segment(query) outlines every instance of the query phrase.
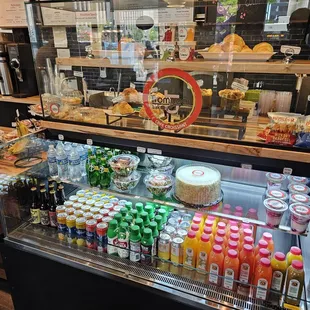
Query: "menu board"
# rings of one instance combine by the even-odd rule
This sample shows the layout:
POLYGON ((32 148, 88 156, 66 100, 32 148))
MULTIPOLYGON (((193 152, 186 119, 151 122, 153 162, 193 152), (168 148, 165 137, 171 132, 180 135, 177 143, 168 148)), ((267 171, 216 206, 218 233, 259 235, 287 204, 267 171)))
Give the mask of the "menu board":
POLYGON ((27 23, 26 16, 24 0, 1 0, 0 19, 0 27, 27 27, 27 23))

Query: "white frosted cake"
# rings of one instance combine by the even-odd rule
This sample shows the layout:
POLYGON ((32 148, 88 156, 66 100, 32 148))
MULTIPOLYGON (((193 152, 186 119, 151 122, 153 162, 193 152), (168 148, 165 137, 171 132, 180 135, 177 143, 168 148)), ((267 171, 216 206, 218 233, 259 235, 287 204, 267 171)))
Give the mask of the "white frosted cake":
POLYGON ((214 202, 220 198, 221 194, 221 176, 218 170, 208 166, 204 165, 187 165, 179 168, 176 173, 175 194, 178 199, 183 202, 188 204, 197 205, 206 205, 214 202))

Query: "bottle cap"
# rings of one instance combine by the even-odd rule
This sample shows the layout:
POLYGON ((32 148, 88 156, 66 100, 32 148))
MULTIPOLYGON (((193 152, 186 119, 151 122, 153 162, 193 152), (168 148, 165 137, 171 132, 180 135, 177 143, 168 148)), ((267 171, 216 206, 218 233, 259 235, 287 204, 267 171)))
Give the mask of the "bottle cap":
POLYGON ((190 228, 192 231, 197 232, 199 231, 199 225, 195 224, 192 224, 190 228))
POLYGON ((263 248, 262 247, 259 251, 260 258, 261 257, 263 257, 268 258, 270 254, 270 253, 267 249, 263 248))
POLYGON ((248 216, 256 216, 257 214, 257 210, 253 208, 250 208, 248 211, 248 216))
POLYGON ((254 239, 252 237, 246 236, 244 239, 244 244, 253 245, 254 243, 254 239))
POLYGON ((250 229, 251 225, 250 227, 250 224, 246 223, 242 223, 241 226, 242 229, 250 229))
POLYGON ((235 211, 234 214, 235 216, 242 217, 243 215, 243 213, 241 212, 235 211))
POLYGON ((116 219, 115 219, 114 219, 110 221, 109 224, 109 228, 115 229, 116 227, 117 229, 118 223, 116 219))
POLYGON ((232 226, 237 226, 238 224, 238 222, 234 220, 229 220, 229 225, 232 226))
POLYGON ((226 224, 223 222, 219 222, 217 226, 218 228, 219 229, 224 230, 226 228, 226 224))
POLYGON ((263 240, 259 240, 258 246, 260 247, 258 248, 267 248, 268 246, 268 242, 262 239, 263 240))
POLYGON ((136 209, 139 213, 143 211, 143 204, 141 202, 137 202, 135 205, 136 209))
POLYGON ((137 236, 140 232, 140 227, 138 225, 135 225, 131 226, 131 234, 135 236, 137 236))
POLYGON ((116 213, 114 216, 114 218, 119 224, 121 221, 122 217, 120 213, 116 213))
POLYGON ((152 237, 152 233, 151 229, 147 228, 145 228, 143 232, 144 239, 145 237, 147 239, 152 237))
POLYGON ((267 232, 264 232, 263 235, 263 239, 267 241, 271 241, 272 239, 272 234, 267 232))
POLYGON ((135 224, 139 225, 143 225, 143 219, 142 218, 138 218, 135 220, 135 224))
POLYGON ((260 259, 260 264, 266 267, 269 267, 270 265, 270 260, 267 258, 264 257, 260 259))
POLYGON ((235 212, 239 212, 242 213, 243 212, 243 208, 240 206, 236 206, 235 208, 235 212))
POLYGON ((251 237, 252 235, 252 230, 248 228, 245 228, 243 231, 244 235, 247 236, 251 237))
POLYGON ((132 218, 137 218, 138 212, 136 209, 132 209, 131 211, 130 209, 130 214, 134 217, 132 218))
POLYGON ((216 217, 212 215, 208 215, 207 218, 209 220, 213 221, 217 218, 216 217))
POLYGON ((225 230, 221 229, 218 229, 217 232, 217 236, 219 236, 223 238, 224 238, 225 234, 226 236, 225 230))
POLYGON ((236 251, 232 249, 228 250, 228 256, 231 258, 237 258, 238 256, 238 255, 237 251, 236 251))
POLYGON ((291 246, 290 252, 294 255, 301 255, 302 251, 301 253, 301 249, 295 246, 293 246, 292 248, 291 246))
POLYGON ((232 240, 238 242, 240 237, 241 236, 237 233, 234 233, 230 234, 230 238, 229 236, 230 240, 232 240))
POLYGON ((236 241, 230 240, 229 239, 228 245, 229 249, 234 249, 234 250, 238 248, 238 243, 236 241))
POLYGON ((194 217, 192 221, 193 223, 199 225, 201 222, 201 218, 197 217, 194 217))
POLYGON ((247 251, 248 252, 252 252, 253 250, 253 246, 252 246, 248 244, 244 244, 243 246, 243 250, 247 251))
POLYGON ((284 261, 286 258, 284 253, 280 252, 276 252, 274 256, 276 260, 277 259, 279 261, 284 261))
POLYGON ((134 218, 130 215, 126 215, 125 217, 125 221, 129 224, 130 223, 132 223, 133 219, 134 218))
POLYGON ((222 253, 222 247, 219 245, 214 245, 213 248, 213 252, 217 253, 218 254, 222 253))
POLYGON ((213 221, 207 219, 205 222, 205 226, 208 227, 212 227, 213 225, 213 221))
POLYGON ((230 232, 233 234, 237 234, 239 232, 239 228, 236 226, 231 226, 230 228, 230 232))
POLYGON ((151 221, 153 222, 150 222, 149 227, 153 232, 156 230, 157 230, 157 223, 155 221, 151 221))
POLYGON ((224 204, 223 210, 230 210, 231 209, 231 205, 229 204, 224 204))
POLYGON ((200 212, 195 212, 194 217, 202 218, 203 216, 204 215, 200 212))
POLYGON ((149 215, 153 213, 153 207, 150 205, 146 205, 144 209, 149 215))
POLYGON ((218 245, 222 245, 224 241, 224 239, 223 238, 219 236, 215 236, 214 241, 215 244, 218 245))
POLYGON ((204 233, 201 235, 201 241, 206 242, 208 242, 210 238, 209 235, 208 235, 204 233))
POLYGON ((212 228, 210 227, 206 227, 205 225, 204 229, 204 233, 208 235, 212 234, 212 228))
POLYGON ((157 222, 158 230, 163 230, 163 219, 161 215, 156 215, 155 218, 156 224, 157 222))
POLYGON ((303 269, 303 262, 297 260, 293 260, 292 263, 292 267, 299 270, 303 269))
POLYGON ((196 238, 196 233, 194 231, 190 230, 187 235, 188 237, 192 239, 196 238))

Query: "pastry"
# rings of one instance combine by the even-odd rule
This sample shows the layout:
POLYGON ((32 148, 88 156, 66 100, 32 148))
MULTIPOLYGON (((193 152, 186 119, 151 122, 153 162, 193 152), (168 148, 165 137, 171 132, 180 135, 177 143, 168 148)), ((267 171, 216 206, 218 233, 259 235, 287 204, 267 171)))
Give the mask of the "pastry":
POLYGON ((134 113, 134 111, 132 107, 125 101, 122 101, 122 102, 115 104, 112 109, 113 114, 120 114, 122 115, 134 113))
POLYGON ((241 52, 244 53, 251 53, 254 51, 246 45, 242 48, 241 52))
MULTIPOLYGON (((142 118, 147 119, 149 118, 145 110, 144 105, 140 110, 139 112, 139 116, 142 118)), ((157 116, 158 117, 162 114, 162 110, 160 109, 152 109, 153 114, 157 116)))
POLYGON ((201 89, 202 96, 212 96, 212 89, 201 89))
POLYGON ((227 42, 222 45, 222 50, 225 52, 241 52, 242 48, 240 45, 233 44, 233 42, 227 42))
POLYGON ((135 103, 139 101, 139 94, 137 90, 133 88, 127 88, 123 90, 122 95, 123 96, 125 101, 135 103))
POLYGON ((243 99, 245 95, 244 93, 239 90, 229 89, 225 89, 218 92, 220 97, 232 100, 236 100, 243 99))
POLYGON ((274 50, 273 49, 272 45, 266 42, 261 42, 263 43, 260 43, 254 46, 253 51, 253 52, 258 53, 273 53, 274 50))
POLYGON ((208 52, 211 52, 218 53, 222 52, 222 45, 217 43, 216 43, 212 45, 211 45, 208 50, 208 52))
POLYGON ((241 50, 245 44, 245 43, 243 39, 243 38, 238 35, 233 33, 228 35, 224 38, 223 43, 232 43, 233 45, 237 45, 241 47, 241 50))

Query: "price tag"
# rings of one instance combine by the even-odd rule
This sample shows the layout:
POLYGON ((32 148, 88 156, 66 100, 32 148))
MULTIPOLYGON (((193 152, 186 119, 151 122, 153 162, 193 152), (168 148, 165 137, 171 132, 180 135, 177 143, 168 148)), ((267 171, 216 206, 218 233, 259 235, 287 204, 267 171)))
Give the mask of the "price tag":
POLYGON ((20 116, 19 111, 20 110, 16 109, 16 115, 19 119, 20 116))
POLYGON ((11 125, 11 127, 16 127, 16 122, 12 122, 11 125))
POLYGON ((74 71, 73 74, 75 77, 83 77, 83 72, 81 71, 74 71))
POLYGON ((63 141, 64 140, 64 136, 61 134, 58 135, 58 140, 63 141))
POLYGON ((100 77, 102 78, 106 78, 107 77, 106 68, 100 68, 100 77))
POLYGON ((233 82, 231 86, 232 89, 240 90, 242 92, 246 92, 249 88, 246 86, 242 84, 237 82, 233 82))
POLYGON ((137 152, 142 153, 146 153, 146 148, 142 147, 137 147, 137 152))
POLYGON ((112 101, 112 103, 116 103, 120 102, 124 100, 124 98, 121 94, 120 96, 118 96, 114 98, 110 101, 112 101))
POLYGON ((91 139, 87 139, 86 141, 87 145, 91 145, 89 146, 93 145, 93 140, 91 139))
POLYGON ((252 169, 252 165, 250 164, 241 164, 241 168, 251 170, 252 169))
POLYGON ((136 89, 135 88, 135 84, 134 83, 130 83, 130 88, 136 89))
POLYGON ((282 45, 280 51, 281 49, 281 52, 285 54, 285 53, 297 55, 300 54, 301 48, 301 47, 292 46, 286 45, 282 45))
POLYGON ((291 168, 284 168, 283 170, 283 174, 287 175, 291 175, 293 171, 293 169, 291 168))
POLYGON ((147 153, 152 154, 158 155, 162 155, 162 150, 149 148, 147 149, 147 153))

